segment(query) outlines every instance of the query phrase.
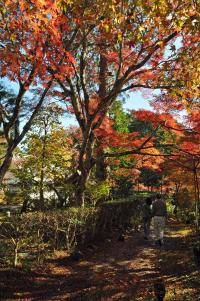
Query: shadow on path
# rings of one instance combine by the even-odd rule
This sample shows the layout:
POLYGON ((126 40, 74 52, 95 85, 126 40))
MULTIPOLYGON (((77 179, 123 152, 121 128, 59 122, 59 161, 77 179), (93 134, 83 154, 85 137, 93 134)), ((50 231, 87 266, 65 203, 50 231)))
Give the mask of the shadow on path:
POLYGON ((187 245, 187 239, 180 233, 184 226, 171 221, 167 228, 165 244, 163 247, 156 247, 153 240, 147 241, 143 241, 143 233, 129 233, 124 242, 117 241, 117 234, 110 240, 100 245, 97 251, 92 253, 88 251, 81 262, 74 263, 66 257, 55 259, 47 263, 46 270, 37 273, 12 270, 0 271, 0 279, 2 300, 49 300, 94 301, 113 300, 128 301, 145 300, 145 298, 152 298, 147 300, 154 300, 152 291, 154 282, 160 275, 165 280, 167 287, 175 284, 182 287, 187 284, 186 276, 191 277, 192 273, 196 273, 196 268, 191 263, 191 250, 187 245))

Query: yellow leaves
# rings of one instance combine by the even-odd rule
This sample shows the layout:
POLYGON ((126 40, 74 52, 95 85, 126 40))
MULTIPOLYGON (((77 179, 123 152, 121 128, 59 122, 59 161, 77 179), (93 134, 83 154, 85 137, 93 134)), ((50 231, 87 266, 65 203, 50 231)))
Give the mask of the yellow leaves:
POLYGON ((15 42, 16 38, 16 36, 13 32, 10 37, 10 40, 13 42, 15 42))
POLYGON ((138 31, 141 33, 145 30, 145 26, 143 25, 142 25, 138 27, 138 31))
POLYGON ((120 24, 121 22, 120 18, 116 17, 114 19, 114 23, 116 24, 120 24))
POLYGON ((72 0, 60 0, 57 2, 61 2, 62 4, 71 5, 75 2, 72 0))
POLYGON ((181 30, 185 22, 184 20, 180 19, 178 19, 176 23, 177 25, 177 30, 181 30))
POLYGON ((57 2, 57 6, 65 13, 66 13, 70 5, 71 6, 74 2, 74 0, 58 0, 57 2))
POLYGON ((123 38, 122 33, 118 33, 117 37, 119 42, 122 42, 123 38))
POLYGON ((112 5, 110 6, 112 11, 115 13, 116 12, 116 8, 114 4, 110 4, 112 5))
POLYGON ((107 24, 104 25, 104 26, 106 33, 109 33, 110 31, 110 26, 107 24))
POLYGON ((160 48, 164 48, 165 46, 165 45, 164 41, 159 41, 157 44, 160 48))
POLYGON ((149 147, 147 148, 142 150, 142 153, 152 155, 156 155, 160 154, 159 150, 155 148, 152 146, 153 147, 149 147))
POLYGON ((1 7, 0 5, 0 13, 4 15, 5 15, 7 11, 5 7, 1 7))

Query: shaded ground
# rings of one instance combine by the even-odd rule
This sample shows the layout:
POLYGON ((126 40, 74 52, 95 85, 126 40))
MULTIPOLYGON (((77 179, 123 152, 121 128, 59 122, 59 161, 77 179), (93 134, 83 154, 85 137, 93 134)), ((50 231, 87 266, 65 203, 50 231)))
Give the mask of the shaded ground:
POLYGON ((153 286, 155 281, 160 278, 164 279, 167 291, 165 300, 196 301, 200 300, 198 297, 200 284, 199 272, 194 263, 192 251, 189 241, 189 237, 190 231, 184 226, 171 220, 167 227, 165 245, 162 247, 155 246, 153 239, 149 241, 144 241, 142 233, 129 232, 126 237, 125 241, 121 242, 117 240, 117 233, 114 233, 112 238, 101 245, 96 249, 85 251, 83 259, 79 262, 72 262, 68 257, 60 256, 49 262, 40 271, 28 273, 18 270, 0 270, 0 300, 15 300, 59 300, 82 301, 104 301, 117 300, 124 301, 155 300, 153 292, 153 286))

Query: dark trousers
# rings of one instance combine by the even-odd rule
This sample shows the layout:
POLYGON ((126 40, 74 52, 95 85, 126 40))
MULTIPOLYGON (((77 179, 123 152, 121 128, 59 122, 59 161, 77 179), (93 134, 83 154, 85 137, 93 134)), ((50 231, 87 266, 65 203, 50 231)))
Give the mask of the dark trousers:
POLYGON ((149 238, 150 233, 150 229, 151 219, 144 218, 143 220, 144 232, 144 236, 145 238, 149 238))

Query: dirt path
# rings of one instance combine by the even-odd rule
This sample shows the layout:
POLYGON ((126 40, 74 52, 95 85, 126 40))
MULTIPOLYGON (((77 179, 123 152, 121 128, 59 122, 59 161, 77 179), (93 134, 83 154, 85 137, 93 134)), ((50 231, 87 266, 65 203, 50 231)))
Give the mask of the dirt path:
POLYGON ((35 300, 55 300, 86 301, 104 301, 117 300, 124 301, 155 300, 153 293, 153 287, 155 280, 162 278, 166 286, 166 301, 178 300, 182 301, 186 300, 194 301, 198 301, 198 286, 200 286, 198 271, 193 261, 193 257, 191 248, 188 243, 189 230, 184 226, 172 221, 167 225, 165 244, 162 248, 154 245, 154 240, 144 241, 142 233, 131 233, 127 234, 125 241, 121 242, 117 240, 117 234, 115 233, 112 238, 99 246, 97 250, 88 250, 84 254, 83 260, 79 262, 73 262, 64 256, 53 260, 46 265, 42 272, 28 274, 21 271, 4 271, 4 274, 0 274, 2 286, 2 300, 35 300))

